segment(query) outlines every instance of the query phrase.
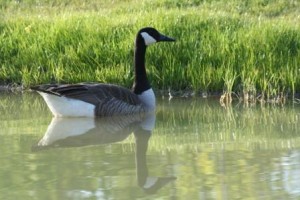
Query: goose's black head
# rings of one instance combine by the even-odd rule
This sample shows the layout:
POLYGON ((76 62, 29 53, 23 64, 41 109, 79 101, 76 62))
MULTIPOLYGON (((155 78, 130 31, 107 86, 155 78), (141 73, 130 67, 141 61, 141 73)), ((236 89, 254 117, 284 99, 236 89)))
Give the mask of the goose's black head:
POLYGON ((137 42, 143 42, 145 46, 148 46, 157 42, 164 42, 162 41, 168 42, 172 42, 176 40, 172 38, 171 38, 160 33, 154 28, 150 27, 145 27, 147 28, 142 28, 138 33, 137 38, 137 42))

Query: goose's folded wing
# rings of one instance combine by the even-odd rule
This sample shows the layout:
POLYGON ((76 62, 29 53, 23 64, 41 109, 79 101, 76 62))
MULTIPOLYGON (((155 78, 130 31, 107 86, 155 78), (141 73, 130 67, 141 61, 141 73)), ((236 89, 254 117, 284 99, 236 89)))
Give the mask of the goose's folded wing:
POLYGON ((63 85, 49 84, 47 85, 41 85, 30 88, 32 89, 41 92, 47 93, 59 96, 63 96, 69 98, 80 100, 95 105, 105 102, 113 100, 121 101, 128 104, 133 105, 137 105, 141 104, 141 103, 138 97, 128 89, 126 88, 111 84, 73 84, 71 85, 67 84, 63 85))

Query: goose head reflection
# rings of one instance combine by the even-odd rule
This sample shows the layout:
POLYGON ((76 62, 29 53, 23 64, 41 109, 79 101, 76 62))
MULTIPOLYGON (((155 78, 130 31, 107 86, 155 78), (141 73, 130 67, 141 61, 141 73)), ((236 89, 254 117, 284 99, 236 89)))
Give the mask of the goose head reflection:
POLYGON ((170 182, 175 180, 177 177, 153 177, 148 175, 147 158, 146 156, 148 147, 148 143, 155 125, 155 113, 149 113, 144 115, 139 115, 119 116, 100 118, 53 118, 47 129, 46 133, 44 135, 38 142, 38 143, 32 146, 32 151, 39 151, 53 148, 76 147, 91 145, 109 144, 125 140, 130 134, 134 133, 135 143, 135 157, 136 169, 137 183, 140 188, 142 188, 145 193, 152 194, 156 192, 161 188, 170 182))

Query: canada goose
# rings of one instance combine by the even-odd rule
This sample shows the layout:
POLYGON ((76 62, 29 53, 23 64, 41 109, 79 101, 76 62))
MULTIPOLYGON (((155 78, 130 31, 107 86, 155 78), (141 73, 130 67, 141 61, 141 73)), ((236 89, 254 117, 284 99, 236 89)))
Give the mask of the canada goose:
POLYGON ((170 42, 176 40, 159 33, 155 28, 147 27, 139 30, 136 36, 135 45, 134 60, 135 78, 132 90, 119 86, 111 84, 87 84, 83 83, 79 84, 67 84, 61 85, 53 84, 39 85, 31 88, 32 90, 36 90, 43 97, 54 116, 61 117, 67 116, 70 117, 83 117, 106 116, 120 115, 138 113, 152 111, 155 109, 155 96, 153 91, 147 78, 145 66, 145 55, 147 46, 159 42, 165 41, 170 42))

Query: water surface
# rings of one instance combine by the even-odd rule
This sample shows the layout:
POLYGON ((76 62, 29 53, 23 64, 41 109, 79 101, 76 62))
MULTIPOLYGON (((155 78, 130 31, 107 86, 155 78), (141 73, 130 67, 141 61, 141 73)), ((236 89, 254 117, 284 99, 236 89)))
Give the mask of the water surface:
POLYGON ((227 108, 221 107, 216 99, 186 99, 158 100, 158 106, 155 114, 96 119, 82 118, 70 118, 62 119, 52 118, 51 114, 42 99, 34 93, 15 94, 9 93, 0 93, 0 199, 231 199, 300 199, 300 109, 299 105, 279 107, 270 105, 247 108, 237 104, 227 108))

